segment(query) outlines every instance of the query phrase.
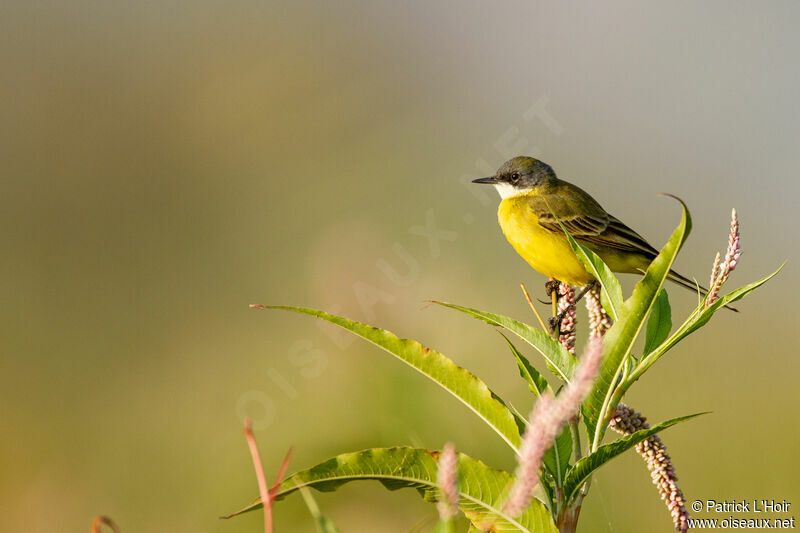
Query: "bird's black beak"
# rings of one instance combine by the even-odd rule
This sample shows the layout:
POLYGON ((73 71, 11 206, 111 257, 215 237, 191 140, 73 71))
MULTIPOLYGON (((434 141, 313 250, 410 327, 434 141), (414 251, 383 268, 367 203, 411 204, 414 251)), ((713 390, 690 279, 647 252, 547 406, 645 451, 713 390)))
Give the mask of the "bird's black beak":
POLYGON ((495 176, 492 176, 488 177, 480 178, 472 180, 473 183, 486 184, 496 184, 497 180, 495 176))

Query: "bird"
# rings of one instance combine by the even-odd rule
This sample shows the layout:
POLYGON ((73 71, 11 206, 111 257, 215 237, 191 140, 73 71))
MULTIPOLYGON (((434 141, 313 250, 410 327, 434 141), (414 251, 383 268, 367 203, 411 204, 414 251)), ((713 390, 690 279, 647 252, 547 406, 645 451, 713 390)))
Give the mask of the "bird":
MULTIPOLYGON (((551 166, 533 157, 517 156, 503 163, 493 176, 475 179, 473 183, 494 185, 502 200, 498 209, 498 220, 503 233, 516 251, 533 269, 554 280, 583 288, 576 301, 597 282, 575 255, 559 222, 577 242, 585 246, 600 257, 614 273, 644 273, 659 252, 638 233, 609 213, 588 193, 577 186, 558 178, 551 166)), ((671 269, 666 277, 675 283, 693 291, 708 291, 692 280, 671 269)), ((549 294, 554 290, 553 284, 546 286, 549 294)))

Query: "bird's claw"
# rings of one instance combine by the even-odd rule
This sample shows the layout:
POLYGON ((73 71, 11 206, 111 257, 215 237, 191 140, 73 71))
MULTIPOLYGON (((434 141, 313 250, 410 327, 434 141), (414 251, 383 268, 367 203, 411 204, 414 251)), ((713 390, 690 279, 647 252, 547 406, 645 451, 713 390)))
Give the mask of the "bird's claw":
POLYGON ((551 295, 555 292, 557 292, 558 289, 561 283, 560 281, 553 279, 551 279, 545 283, 545 288, 546 294, 551 295))
POLYGON ((570 334, 573 330, 565 331, 561 329, 561 324, 563 320, 566 316, 574 307, 574 305, 570 305, 570 306, 560 312, 555 316, 549 318, 548 320, 551 333, 556 333, 560 336, 570 334))
POLYGON ((550 305, 558 299, 558 293, 561 282, 554 279, 552 279, 545 283, 545 293, 552 298, 549 302, 545 302, 541 300, 539 300, 542 304, 550 305))

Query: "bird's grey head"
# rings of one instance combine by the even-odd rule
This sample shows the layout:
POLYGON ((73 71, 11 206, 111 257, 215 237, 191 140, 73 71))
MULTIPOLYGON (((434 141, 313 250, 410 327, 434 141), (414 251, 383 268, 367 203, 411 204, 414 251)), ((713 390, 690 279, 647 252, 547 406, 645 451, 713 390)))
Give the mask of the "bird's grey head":
POLYGON ((473 180, 474 183, 493 184, 503 199, 529 192, 545 180, 557 177, 551 166, 532 157, 519 156, 506 161, 498 170, 494 176, 473 180))

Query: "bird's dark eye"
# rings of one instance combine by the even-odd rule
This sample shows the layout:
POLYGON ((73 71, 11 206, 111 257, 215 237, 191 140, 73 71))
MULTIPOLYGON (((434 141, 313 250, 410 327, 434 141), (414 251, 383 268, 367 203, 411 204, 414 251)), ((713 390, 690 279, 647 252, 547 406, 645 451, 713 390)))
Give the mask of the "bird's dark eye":
POLYGON ((515 173, 517 172, 511 174, 511 180, 512 182, 516 182, 518 181, 520 177, 519 173, 515 173))

